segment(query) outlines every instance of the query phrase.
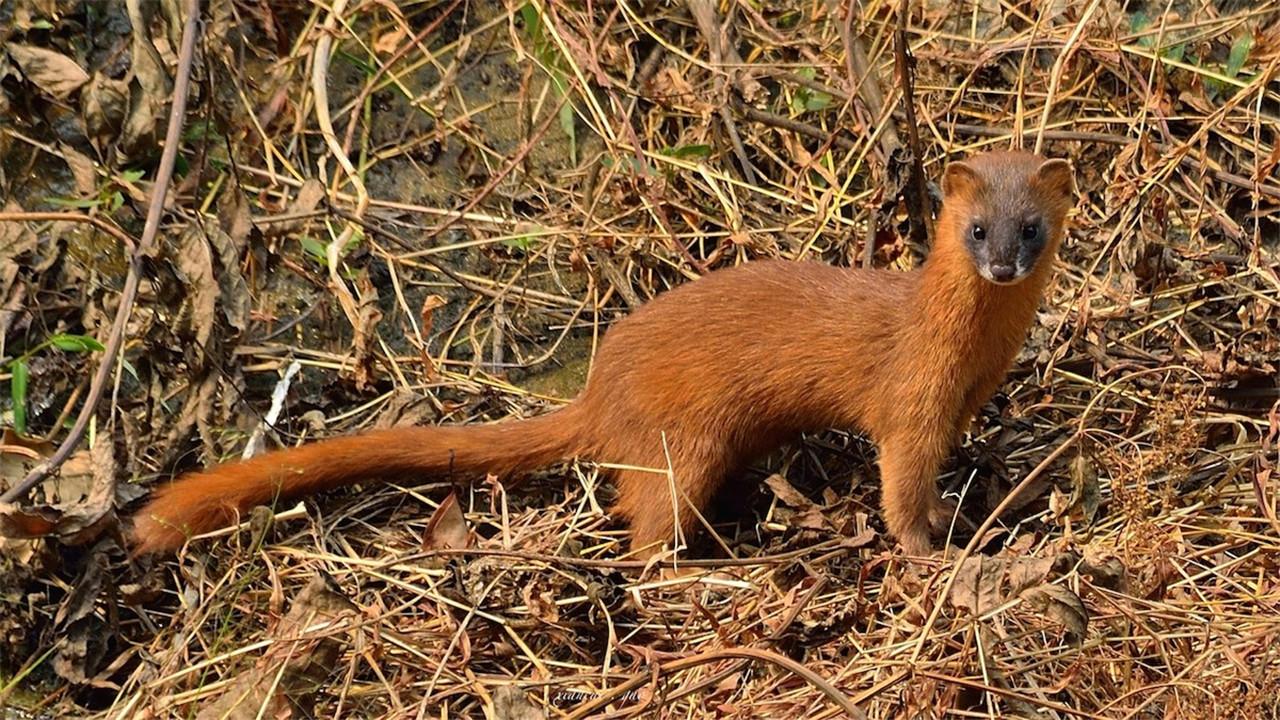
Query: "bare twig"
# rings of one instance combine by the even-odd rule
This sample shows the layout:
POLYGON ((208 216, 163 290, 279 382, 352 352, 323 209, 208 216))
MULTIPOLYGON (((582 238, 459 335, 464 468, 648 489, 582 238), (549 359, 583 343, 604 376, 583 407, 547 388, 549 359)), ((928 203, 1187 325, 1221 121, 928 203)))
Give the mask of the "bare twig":
POLYGON ((50 458, 34 467, 23 479, 0 496, 0 502, 13 502, 24 497, 33 487, 58 469, 77 447, 105 389, 123 340, 124 330, 135 300, 140 280, 142 258, 151 250, 158 232, 180 144, 192 66, 199 25, 199 8, 196 0, 185 0, 183 7, 185 19, 171 106, 163 151, 152 191, 148 199, 148 212, 142 235, 131 255, 129 267, 118 308, 98 367, 81 411, 66 438, 50 458))
MULTIPOLYGON (((738 68, 743 63, 734 46, 726 41, 727 27, 719 22, 714 4, 708 0, 686 0, 686 4, 707 44, 712 66, 726 72, 743 97, 749 100, 758 94, 759 83, 738 68), (725 62, 733 65, 733 69, 725 70, 725 62)), ((751 184, 756 184, 756 173, 747 155, 732 115, 726 104, 721 103, 718 110, 745 178, 751 184)), ((718 95, 728 98, 730 91, 722 76, 717 75, 718 95)))
POLYGON ((921 245, 927 244, 931 229, 929 204, 922 160, 922 152, 915 112, 914 71, 907 36, 907 20, 910 10, 910 0, 901 0, 897 15, 897 25, 895 35, 895 63, 899 84, 902 90, 901 98, 906 120, 909 154, 909 181, 904 196, 910 220, 910 238, 921 245))

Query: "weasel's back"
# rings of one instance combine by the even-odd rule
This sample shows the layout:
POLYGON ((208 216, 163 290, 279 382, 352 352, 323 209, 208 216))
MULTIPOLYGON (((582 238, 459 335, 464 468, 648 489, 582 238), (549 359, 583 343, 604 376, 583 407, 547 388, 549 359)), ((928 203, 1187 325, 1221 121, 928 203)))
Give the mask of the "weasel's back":
POLYGON ((594 410, 589 414, 644 418, 645 425, 675 426, 678 415, 727 432, 762 432, 761 443, 773 442, 772 429, 780 434, 851 422, 849 393, 865 389, 895 343, 912 294, 915 273, 842 269, 815 262, 761 261, 715 272, 658 296, 607 333, 581 402, 594 410))

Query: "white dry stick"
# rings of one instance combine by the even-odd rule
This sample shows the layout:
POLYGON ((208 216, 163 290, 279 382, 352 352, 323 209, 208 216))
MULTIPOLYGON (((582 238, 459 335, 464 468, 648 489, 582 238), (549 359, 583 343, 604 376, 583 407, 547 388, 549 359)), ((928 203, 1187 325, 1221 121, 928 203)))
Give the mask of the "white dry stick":
POLYGON ((294 359, 287 368, 283 376, 277 383, 272 392, 270 408, 261 422, 254 430, 245 447, 242 454, 242 460, 247 460, 262 452, 264 439, 266 431, 274 426, 277 421, 282 410, 284 401, 293 378, 301 368, 301 363, 294 359))

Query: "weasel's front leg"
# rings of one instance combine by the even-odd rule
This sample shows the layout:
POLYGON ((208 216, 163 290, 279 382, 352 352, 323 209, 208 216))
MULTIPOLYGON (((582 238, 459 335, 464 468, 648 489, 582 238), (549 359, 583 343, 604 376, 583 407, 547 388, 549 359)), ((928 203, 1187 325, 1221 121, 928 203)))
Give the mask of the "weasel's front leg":
POLYGON ((931 531, 945 515, 949 521, 949 511, 938 490, 937 475, 951 447, 949 434, 921 427, 910 433, 902 433, 888 437, 880 443, 880 459, 882 490, 882 504, 888 529, 909 555, 926 555, 932 552, 931 531))

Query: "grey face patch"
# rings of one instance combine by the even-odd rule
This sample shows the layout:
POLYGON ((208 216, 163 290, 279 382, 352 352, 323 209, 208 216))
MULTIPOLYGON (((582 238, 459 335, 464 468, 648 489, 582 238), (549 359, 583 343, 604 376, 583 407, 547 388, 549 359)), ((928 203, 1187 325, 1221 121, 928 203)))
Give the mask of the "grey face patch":
POLYGON ((998 284, 1013 284, 1026 277, 1033 270, 1045 247, 1047 230, 1044 222, 1040 217, 1034 215, 1027 217, 1003 217, 989 223, 979 219, 973 221, 966 232, 965 243, 976 268, 983 277, 998 284))
POLYGON ((1040 160, 1032 158, 1006 158, 1003 163, 996 163, 989 167, 979 166, 983 187, 971 200, 971 214, 963 226, 963 241, 978 273, 988 281, 998 284, 1014 284, 1028 276, 1040 260, 1047 243, 1049 228, 1038 203, 1033 198, 1033 182, 1040 160))

